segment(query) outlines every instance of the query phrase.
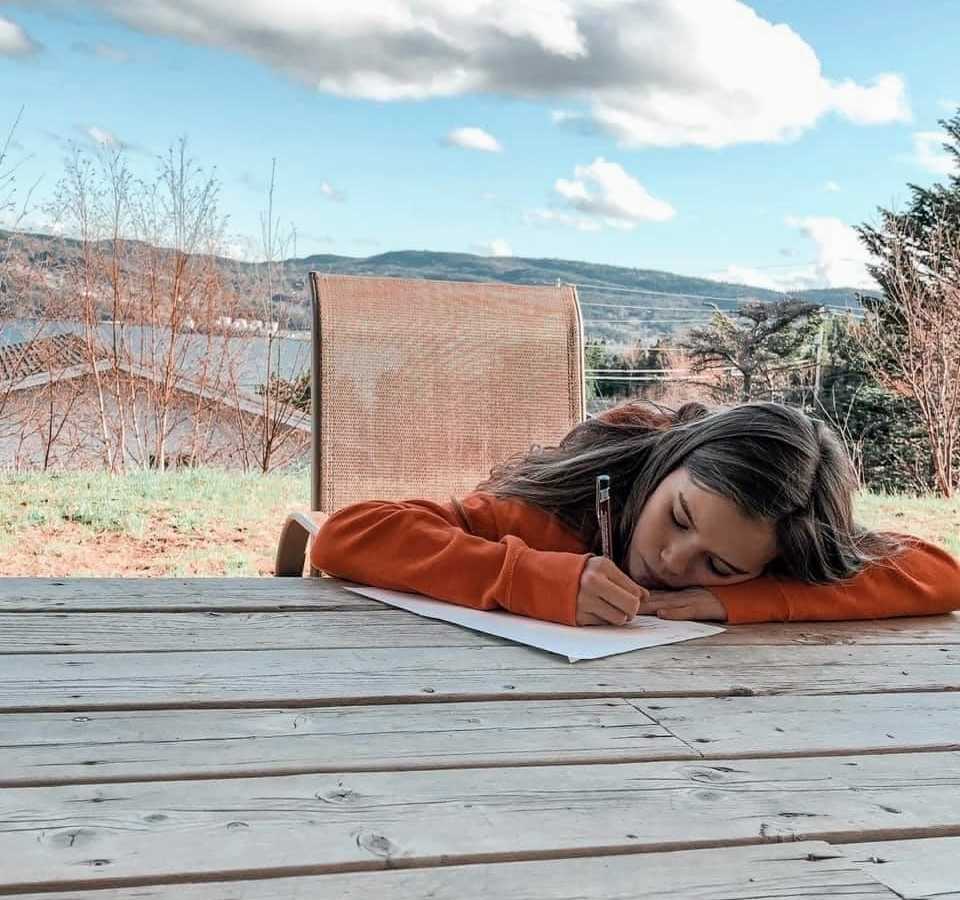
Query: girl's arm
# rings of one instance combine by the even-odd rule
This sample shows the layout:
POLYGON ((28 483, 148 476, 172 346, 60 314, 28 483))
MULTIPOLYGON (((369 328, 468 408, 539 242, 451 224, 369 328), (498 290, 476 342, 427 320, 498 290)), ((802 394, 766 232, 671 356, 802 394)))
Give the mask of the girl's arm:
POLYGON ((889 561, 871 564, 851 579, 835 584, 821 585, 764 576, 750 581, 728 586, 712 586, 707 589, 718 598, 726 609, 727 621, 733 624, 761 622, 864 619, 941 614, 960 609, 960 562, 945 551, 927 542, 911 539, 906 549, 889 561))
POLYGON ((398 502, 372 501, 348 506, 327 518, 311 545, 311 565, 332 575, 373 586, 420 593, 430 597, 478 609, 502 608, 520 614, 570 625, 576 624, 576 604, 580 578, 589 555, 575 535, 546 513, 521 502, 498 499, 483 493, 472 493, 461 502, 460 509, 423 500, 398 502))

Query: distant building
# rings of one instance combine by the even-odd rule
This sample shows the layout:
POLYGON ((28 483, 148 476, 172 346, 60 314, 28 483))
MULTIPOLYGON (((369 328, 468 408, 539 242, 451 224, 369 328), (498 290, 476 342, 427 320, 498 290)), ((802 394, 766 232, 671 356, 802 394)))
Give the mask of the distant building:
POLYGON ((129 362, 118 363, 116 370, 103 344, 89 344, 83 335, 63 333, 51 337, 0 346, 0 467, 8 469, 65 468, 94 468, 104 464, 106 447, 117 447, 123 429, 127 467, 159 467, 155 452, 158 431, 163 428, 165 466, 204 464, 256 468, 265 429, 274 435, 273 466, 308 461, 310 442, 310 416, 286 407, 280 416, 270 413, 276 424, 269 427, 263 399, 223 385, 202 384, 180 376, 169 388, 165 405, 158 400, 164 393, 164 380, 150 367, 129 362), (163 407, 167 410, 165 422, 160 420, 163 407), (122 402, 117 403, 117 382, 122 402))

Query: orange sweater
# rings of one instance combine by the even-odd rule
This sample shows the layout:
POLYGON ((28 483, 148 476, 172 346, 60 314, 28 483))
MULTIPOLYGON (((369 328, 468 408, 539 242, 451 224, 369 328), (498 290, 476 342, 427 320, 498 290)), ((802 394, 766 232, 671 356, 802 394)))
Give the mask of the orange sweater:
MULTIPOLYGON (((347 507, 328 517, 311 546, 311 564, 332 575, 374 586, 412 592, 478 609, 502 608, 526 616, 573 625, 581 572, 590 555, 580 538, 552 515, 519 500, 500 499, 483 492, 470 493, 462 502, 465 522, 452 505, 416 500, 400 502, 370 501, 347 507)), ((864 619, 944 613, 960 608, 960 565, 949 553, 920 541, 896 558, 895 564, 873 564, 846 583, 816 585, 764 576, 732 586, 708 588, 722 601, 730 624, 772 621, 864 619)))

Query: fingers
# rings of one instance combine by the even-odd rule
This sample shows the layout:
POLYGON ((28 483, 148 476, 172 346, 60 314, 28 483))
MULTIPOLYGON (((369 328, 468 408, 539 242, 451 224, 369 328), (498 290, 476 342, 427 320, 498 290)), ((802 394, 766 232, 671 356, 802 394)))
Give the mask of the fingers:
POLYGON ((629 601, 626 609, 617 604, 608 601, 604 598, 600 598, 593 612, 604 620, 605 624, 621 626, 629 623, 636 615, 636 608, 639 602, 634 598, 629 601))
POLYGON ((646 589, 635 583, 610 560, 602 557, 596 557, 590 561, 593 565, 589 566, 589 574, 585 576, 585 580, 591 589, 593 594, 623 613, 628 619, 636 616, 640 602, 648 597, 646 589))
POLYGON ((661 608, 657 613, 659 618, 671 620, 688 620, 697 618, 697 610, 691 606, 673 606, 675 607, 661 608))
POLYGON ((577 624, 625 625, 637 615, 642 602, 648 598, 650 592, 634 582, 607 557, 593 556, 588 559, 581 576, 577 602, 577 624))
POLYGON ((649 591, 645 588, 635 582, 624 572, 611 561, 608 566, 604 567, 603 572, 612 583, 624 591, 633 596, 643 599, 649 596, 649 591))
POLYGON ((578 611, 578 624, 593 624, 621 626, 627 624, 634 616, 611 604, 599 597, 594 597, 587 600, 578 611), (597 621, 585 621, 589 618, 597 621))

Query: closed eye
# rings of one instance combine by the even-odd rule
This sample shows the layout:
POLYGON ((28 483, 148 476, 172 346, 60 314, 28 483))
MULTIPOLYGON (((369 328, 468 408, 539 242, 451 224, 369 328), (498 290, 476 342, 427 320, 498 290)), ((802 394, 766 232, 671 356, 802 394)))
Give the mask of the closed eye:
MULTIPOLYGON (((707 565, 712 574, 722 577, 730 577, 737 573, 727 571, 721 571, 712 558, 708 558, 707 565)), ((690 526, 680 521, 672 508, 671 511, 671 516, 674 526, 680 530, 685 531, 689 530, 690 526)))

